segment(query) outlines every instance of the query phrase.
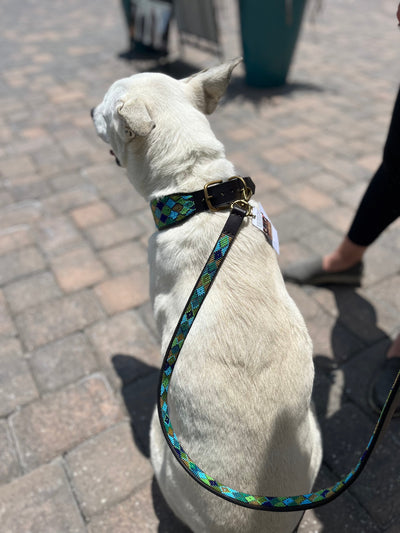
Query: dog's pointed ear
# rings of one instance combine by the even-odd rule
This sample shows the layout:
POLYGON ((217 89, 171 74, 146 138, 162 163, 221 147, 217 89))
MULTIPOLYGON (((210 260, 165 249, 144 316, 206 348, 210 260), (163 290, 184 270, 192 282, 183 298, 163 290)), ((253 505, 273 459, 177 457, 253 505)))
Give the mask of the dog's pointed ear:
POLYGON ((128 140, 138 136, 144 137, 148 135, 156 125, 151 118, 147 108, 144 103, 144 102, 137 98, 135 99, 129 99, 119 105, 117 109, 118 114, 123 120, 125 122, 123 130, 125 136, 128 140))
POLYGON ((215 109, 220 99, 225 92, 229 83, 233 69, 243 60, 239 57, 221 65, 204 70, 181 81, 187 85, 186 88, 190 95, 195 106, 201 111, 206 114, 211 114, 215 109))

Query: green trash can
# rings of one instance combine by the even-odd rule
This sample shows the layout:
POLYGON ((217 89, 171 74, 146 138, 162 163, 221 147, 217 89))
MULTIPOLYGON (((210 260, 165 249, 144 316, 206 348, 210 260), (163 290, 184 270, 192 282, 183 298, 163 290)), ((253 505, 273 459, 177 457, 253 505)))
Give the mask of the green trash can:
POLYGON ((304 10, 307 0, 239 0, 240 19, 244 61, 246 72, 246 81, 249 85, 259 87, 273 87, 285 84, 290 65, 299 33, 304 10))

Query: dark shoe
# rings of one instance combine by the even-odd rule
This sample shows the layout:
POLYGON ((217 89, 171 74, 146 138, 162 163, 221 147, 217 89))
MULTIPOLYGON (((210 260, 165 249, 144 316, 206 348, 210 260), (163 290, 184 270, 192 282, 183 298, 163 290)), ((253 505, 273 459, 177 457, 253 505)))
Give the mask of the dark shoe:
POLYGON ((285 268, 282 273, 285 280, 301 285, 305 284, 314 285, 329 285, 327 284, 343 285, 360 286, 363 273, 363 264, 361 261, 352 267, 342 271, 333 273, 323 270, 322 265, 322 257, 292 264, 285 268))
MULTIPOLYGON (((371 385, 368 399, 370 405, 374 411, 380 413, 383 407, 392 386, 400 369, 400 357, 393 357, 385 360, 381 368, 378 372, 371 385)), ((400 405, 398 405, 392 417, 400 417, 400 405)))

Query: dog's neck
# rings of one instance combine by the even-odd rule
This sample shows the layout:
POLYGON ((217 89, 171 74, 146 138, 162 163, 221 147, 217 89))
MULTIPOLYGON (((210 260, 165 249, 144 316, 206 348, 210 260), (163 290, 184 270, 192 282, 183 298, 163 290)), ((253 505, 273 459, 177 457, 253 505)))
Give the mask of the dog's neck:
POLYGON ((207 182, 227 179, 235 174, 234 165, 227 160, 224 153, 219 153, 198 155, 194 162, 185 161, 180 172, 173 168, 163 167, 163 171, 165 178, 165 182, 162 187, 160 185, 147 197, 150 201, 155 198, 175 193, 189 193, 196 190, 202 189, 207 182))
POLYGON ((149 201, 159 197, 179 192, 189 192, 200 189, 210 181, 227 179, 236 173, 233 164, 226 159, 224 147, 222 143, 218 141, 211 129, 207 119, 202 115, 202 122, 197 124, 196 130, 186 127, 174 131, 174 135, 168 135, 158 136, 155 129, 155 137, 149 145, 138 146, 135 153, 128 163, 128 175, 138 192, 149 201), (137 181, 137 176, 141 176, 140 182, 137 181))

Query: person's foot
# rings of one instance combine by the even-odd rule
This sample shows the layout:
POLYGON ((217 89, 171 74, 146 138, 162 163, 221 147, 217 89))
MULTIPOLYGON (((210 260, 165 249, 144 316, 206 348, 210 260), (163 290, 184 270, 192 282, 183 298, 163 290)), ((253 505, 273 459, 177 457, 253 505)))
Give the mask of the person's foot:
POLYGON ((328 271, 324 269, 323 262, 323 258, 316 258, 292 264, 285 268, 282 273, 285 281, 290 281, 302 285, 326 285, 330 284, 356 286, 360 286, 363 273, 363 263, 361 260, 351 267, 338 271, 328 271))
MULTIPOLYGON (((390 390, 400 370, 400 353, 399 356, 391 357, 386 358, 382 366, 376 375, 371 385, 369 395, 369 403, 374 411, 380 413, 384 405, 390 390)), ((400 405, 398 405, 392 417, 400 417, 400 405)))

